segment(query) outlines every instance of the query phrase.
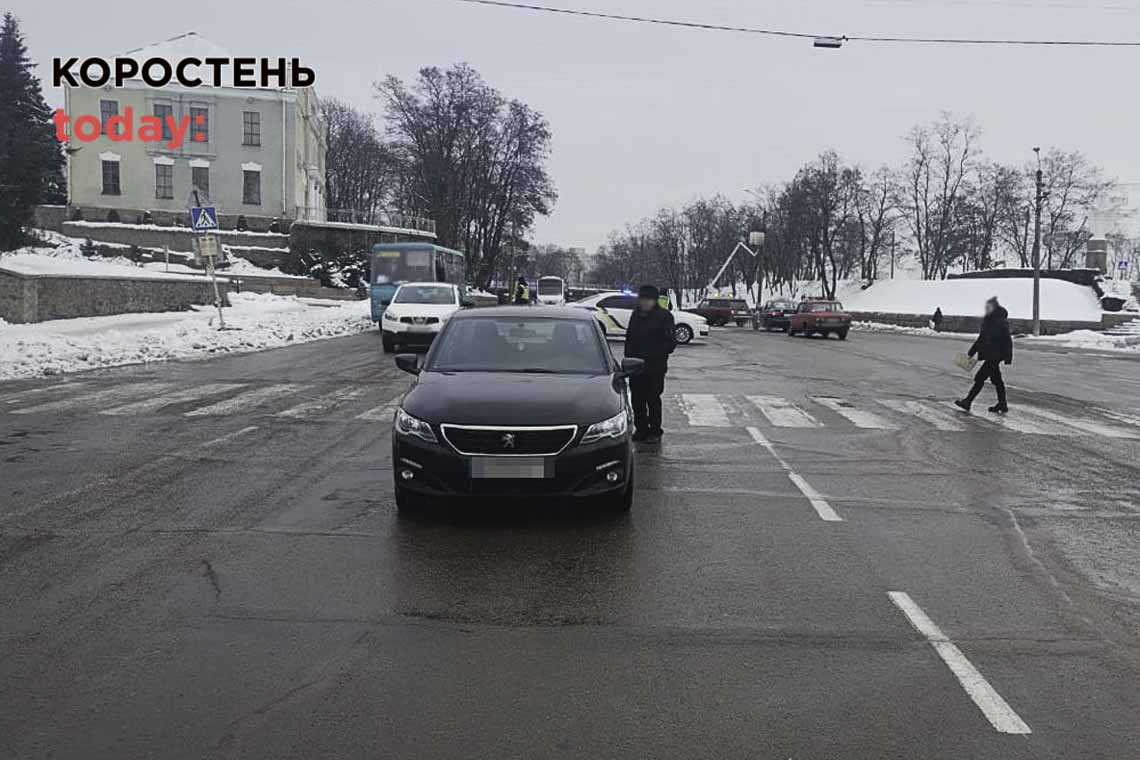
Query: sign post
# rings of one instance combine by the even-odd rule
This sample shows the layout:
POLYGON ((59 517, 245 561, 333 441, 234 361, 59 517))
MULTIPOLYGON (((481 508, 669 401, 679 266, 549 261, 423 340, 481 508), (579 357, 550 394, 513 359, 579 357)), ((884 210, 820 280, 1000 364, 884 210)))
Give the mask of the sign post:
POLYGON ((226 330, 222 302, 216 278, 216 261, 222 254, 221 248, 213 232, 219 229, 216 207, 210 206, 192 206, 190 210, 192 227, 196 232, 204 233, 195 238, 194 247, 197 263, 204 264, 214 292, 215 299, 214 303, 218 311, 220 330, 226 330))
POLYGON ((1127 260, 1122 260, 1118 262, 1119 279, 1128 280, 1129 261, 1127 260))

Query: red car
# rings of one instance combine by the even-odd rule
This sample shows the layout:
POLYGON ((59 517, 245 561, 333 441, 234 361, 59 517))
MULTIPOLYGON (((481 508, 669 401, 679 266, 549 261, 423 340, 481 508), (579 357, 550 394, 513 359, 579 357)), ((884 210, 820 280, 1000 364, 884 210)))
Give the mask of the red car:
POLYGON ((851 326, 851 316, 844 309, 841 303, 836 300, 806 300, 801 302, 796 312, 791 315, 787 334, 794 336, 801 333, 808 337, 818 333, 825 338, 834 333, 842 340, 846 340, 851 326))

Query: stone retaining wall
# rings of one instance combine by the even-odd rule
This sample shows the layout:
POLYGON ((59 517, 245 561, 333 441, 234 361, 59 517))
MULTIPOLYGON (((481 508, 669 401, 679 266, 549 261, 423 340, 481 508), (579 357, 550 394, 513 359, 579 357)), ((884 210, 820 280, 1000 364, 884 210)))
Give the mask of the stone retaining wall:
MULTIPOLYGON (((13 323, 39 322, 47 320, 132 313, 188 310, 191 305, 213 304, 213 290, 208 280, 164 279, 95 278, 60 275, 31 275, 0 269, 0 318, 13 323)), ((219 289, 227 306, 228 283, 219 282, 219 289)))
MULTIPOLYGON (((135 245, 141 248, 157 248, 169 247, 171 251, 193 252, 192 239, 198 234, 186 227, 161 227, 154 225, 114 225, 67 221, 60 224, 59 232, 69 237, 97 242, 135 245)), ((288 254, 289 236, 284 234, 225 231, 216 234, 222 244, 229 245, 279 249, 284 257, 288 254)))

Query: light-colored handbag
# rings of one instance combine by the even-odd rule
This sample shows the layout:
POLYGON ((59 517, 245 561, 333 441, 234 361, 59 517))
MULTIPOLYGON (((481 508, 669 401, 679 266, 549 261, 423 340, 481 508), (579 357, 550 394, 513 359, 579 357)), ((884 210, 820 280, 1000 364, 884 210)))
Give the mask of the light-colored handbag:
POLYGON ((978 362, 977 358, 970 356, 966 353, 958 353, 955 358, 955 364, 968 373, 973 371, 978 362))

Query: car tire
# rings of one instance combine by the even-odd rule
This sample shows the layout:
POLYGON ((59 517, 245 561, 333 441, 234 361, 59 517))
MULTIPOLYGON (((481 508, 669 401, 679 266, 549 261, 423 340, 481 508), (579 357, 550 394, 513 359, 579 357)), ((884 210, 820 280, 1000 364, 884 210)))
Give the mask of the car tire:
POLYGON ((397 345, 389 338, 385 335, 386 336, 382 336, 382 346, 384 353, 390 354, 396 352, 397 345))
POLYGON ((786 334, 790 337, 794 337, 797 333, 789 324, 789 327, 785 330, 786 334))
POLYGON ((741 327, 742 328, 746 324, 746 320, 741 320, 737 319, 736 322, 737 327, 741 327))
POLYGON ((690 343, 693 339, 694 335, 692 329, 687 325, 676 325, 674 331, 674 336, 677 343, 683 345, 690 343))
POLYGON ((842 330, 838 332, 838 336, 840 340, 846 340, 848 336, 848 330, 842 330))

